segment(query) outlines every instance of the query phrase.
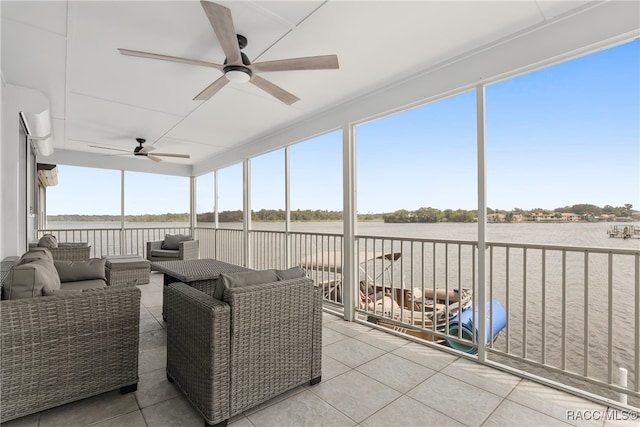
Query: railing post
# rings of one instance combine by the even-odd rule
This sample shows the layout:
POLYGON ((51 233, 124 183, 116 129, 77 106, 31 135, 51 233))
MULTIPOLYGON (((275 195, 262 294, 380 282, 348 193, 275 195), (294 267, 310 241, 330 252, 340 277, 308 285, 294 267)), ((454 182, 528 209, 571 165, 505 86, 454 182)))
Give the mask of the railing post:
POLYGON ((357 215, 355 195, 356 180, 355 135, 355 126, 352 124, 348 124, 343 127, 343 216, 344 228, 343 278, 343 296, 344 318, 348 321, 353 321, 355 318, 356 288, 358 280, 358 257, 356 252, 355 237, 356 231, 357 215))
POLYGON ((477 180, 478 202, 478 294, 476 299, 478 306, 478 360, 484 363, 487 359, 486 349, 487 335, 486 291, 487 273, 487 230, 486 223, 487 219, 486 184, 486 155, 485 132, 485 86, 479 85, 476 90, 477 112, 477 170, 478 178, 477 180))

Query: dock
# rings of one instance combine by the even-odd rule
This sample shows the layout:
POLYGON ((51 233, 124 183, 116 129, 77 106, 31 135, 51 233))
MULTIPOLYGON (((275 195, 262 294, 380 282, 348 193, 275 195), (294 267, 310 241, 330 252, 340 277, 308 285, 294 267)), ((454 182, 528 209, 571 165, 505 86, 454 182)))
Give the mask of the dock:
POLYGON ((610 226, 607 232, 610 238, 619 238, 626 239, 633 238, 640 239, 640 226, 632 225, 634 224, 628 225, 620 224, 622 225, 614 225, 610 226))

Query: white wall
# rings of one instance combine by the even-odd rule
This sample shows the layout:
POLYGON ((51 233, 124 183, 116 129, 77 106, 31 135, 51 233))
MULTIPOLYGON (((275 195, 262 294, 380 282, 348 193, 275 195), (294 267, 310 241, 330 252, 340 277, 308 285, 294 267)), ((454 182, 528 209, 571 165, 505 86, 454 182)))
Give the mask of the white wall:
POLYGON ((0 242, 0 259, 12 255, 19 255, 26 250, 27 233, 25 220, 27 216, 26 207, 26 183, 24 178, 26 171, 26 149, 23 141, 19 141, 19 111, 38 113, 49 108, 48 99, 40 92, 32 89, 11 85, 7 85, 2 88, 1 132, 0 151, 0 185, 1 190, 0 205, 0 223, 2 227, 0 242))

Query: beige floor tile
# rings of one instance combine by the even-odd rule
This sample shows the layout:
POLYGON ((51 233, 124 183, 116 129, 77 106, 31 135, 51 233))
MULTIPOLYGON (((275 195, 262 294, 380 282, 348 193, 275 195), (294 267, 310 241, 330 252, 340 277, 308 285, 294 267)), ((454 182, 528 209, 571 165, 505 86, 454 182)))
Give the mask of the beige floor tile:
POLYGON ((326 381, 350 370, 351 368, 338 361, 327 355, 323 355, 322 360, 322 381, 326 381))
POLYGON ((149 317, 141 318, 139 326, 139 332, 142 333, 151 331, 156 330, 162 330, 163 326, 149 313, 149 317))
POLYGON ((165 369, 160 369, 145 373, 139 375, 138 389, 135 393, 138 404, 140 408, 144 408, 180 395, 181 393, 180 389, 174 384, 170 383, 167 379, 165 369))
POLYGON ((407 396, 402 396, 363 421, 360 425, 364 427, 376 427, 405 426, 409 427, 428 426, 442 426, 463 427, 464 425, 453 419, 407 396))
POLYGON ((40 427, 49 427, 58 426, 62 427, 75 426, 84 426, 107 420, 129 412, 136 411, 138 407, 135 397, 133 393, 121 394, 117 391, 105 393, 42 412, 40 420, 40 427))
POLYGON ((442 412, 448 416, 468 426, 479 426, 490 415, 503 399, 498 396, 458 380, 441 373, 437 373, 410 391, 407 395, 432 408, 442 412))
POLYGON ((324 346, 329 345, 334 343, 348 338, 348 336, 326 327, 323 327, 322 336, 322 345, 324 346))
POLYGON ((146 424, 140 410, 135 411, 101 422, 91 425, 91 427, 146 427, 146 424))
POLYGON ((148 427, 203 427, 204 421, 201 415, 183 395, 171 399, 142 409, 142 414, 148 427))
POLYGON ((252 414, 247 417, 252 424, 257 427, 286 426, 296 427, 301 426, 354 426, 355 422, 346 416, 310 391, 306 390, 287 399, 252 414))
POLYGON ((370 331, 353 336, 356 339, 362 341, 388 352, 395 350, 403 346, 408 344, 408 340, 377 330, 373 329, 370 331))
POLYGON ((441 370, 458 359, 458 357, 448 353, 430 348, 420 344, 414 343, 408 343, 408 344, 397 349, 392 352, 394 354, 437 371, 441 370))
POLYGON ((515 425, 516 421, 519 427, 546 427, 557 426, 559 427, 571 425, 544 414, 516 403, 505 399, 495 410, 485 422, 482 427, 496 426, 495 427, 515 425))
POLYGON ((413 362, 390 353, 381 356, 356 368, 360 372, 404 394, 437 372, 413 362))
POLYGON ((139 351, 154 349, 160 347, 166 347, 167 339, 167 334, 165 330, 161 328, 161 329, 152 330, 145 332, 140 332, 139 345, 139 351))
POLYGON ((503 397, 507 396, 521 380, 519 377, 497 370, 463 358, 459 358, 442 370, 443 373, 503 397))
POLYGON ((356 422, 360 422, 367 418, 394 400, 398 398, 401 394, 389 387, 369 377, 354 370, 353 370, 332 379, 309 388, 310 391, 356 422))
POLYGON ((138 368, 139 375, 140 374, 153 371, 160 369, 166 369, 167 350, 166 346, 162 347, 158 347, 139 351, 138 368))
POLYGON ((22 417, 3 423, 2 422, 2 427, 38 427, 40 418, 40 413, 34 414, 22 417))
POLYGON ((372 328, 358 323, 348 322, 342 320, 333 322, 329 322, 323 326, 334 330, 348 336, 352 337, 359 334, 373 330, 372 328))
POLYGON ((604 419, 598 419, 581 417, 577 414, 583 414, 587 411, 598 411, 602 413, 606 411, 605 407, 570 394, 527 380, 522 380, 515 388, 507 398, 507 399, 551 416, 557 419, 574 425, 585 426, 603 426, 604 419), (572 420, 572 414, 576 415, 572 420))
POLYGON ((349 338, 323 347, 323 355, 327 355, 352 368, 354 368, 375 358, 385 353, 384 351, 363 342, 350 338, 349 338))

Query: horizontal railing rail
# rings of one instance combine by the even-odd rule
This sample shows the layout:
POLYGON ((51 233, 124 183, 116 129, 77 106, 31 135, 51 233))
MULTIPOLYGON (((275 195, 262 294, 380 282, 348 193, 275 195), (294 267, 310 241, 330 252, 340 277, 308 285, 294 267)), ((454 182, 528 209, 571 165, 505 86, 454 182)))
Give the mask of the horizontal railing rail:
MULTIPOLYGON (((504 309, 506 319, 497 319, 492 310, 488 310, 487 354, 490 362, 517 369, 612 399, 625 395, 631 398, 631 405, 640 406, 640 250, 573 246, 488 242, 487 247, 487 276, 485 286, 488 301, 497 301, 504 309), (494 334, 494 325, 504 321, 505 325, 501 332, 494 334), (626 373, 626 385, 619 377, 619 373, 626 373)), ((478 242, 472 241, 410 238, 358 235, 354 241, 361 261, 357 266, 356 312, 361 319, 426 340, 440 342, 473 354, 478 345, 476 333, 465 334, 462 328, 451 328, 455 315, 478 306, 478 242), (432 296, 438 295, 440 289, 444 300, 432 302, 432 296)), ((301 267, 324 289, 324 302, 343 308, 343 257, 344 239, 343 234, 252 230, 245 234, 244 230, 196 227, 195 236, 200 242, 200 258, 213 258, 255 269, 301 267)), ((39 230, 38 236, 51 232, 62 242, 86 242, 92 246, 92 257, 131 252, 145 257, 146 241, 163 239, 164 234, 189 234, 189 227, 155 227, 115 229, 59 229, 39 230)))

